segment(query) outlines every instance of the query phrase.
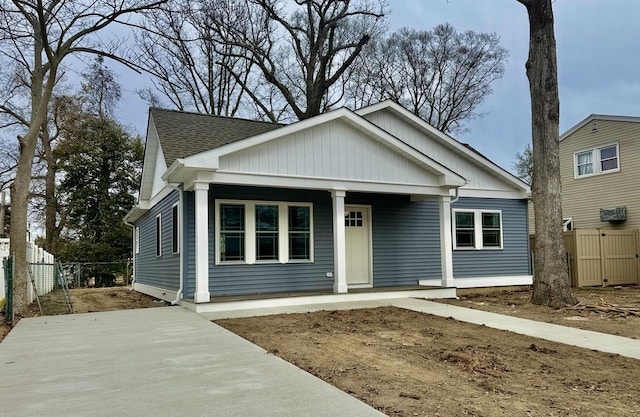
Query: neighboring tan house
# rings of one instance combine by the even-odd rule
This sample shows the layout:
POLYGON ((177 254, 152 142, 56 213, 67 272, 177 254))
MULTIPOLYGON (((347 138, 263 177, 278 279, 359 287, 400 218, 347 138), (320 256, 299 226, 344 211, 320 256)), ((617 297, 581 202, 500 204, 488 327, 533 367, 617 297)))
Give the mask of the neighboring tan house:
MULTIPOLYGON (((640 117, 601 115, 594 114, 589 116, 560 136, 559 150, 562 191, 562 208, 565 230, 606 228, 611 229, 640 229, 640 117)), ((534 234, 534 215, 532 207, 529 208, 530 233, 534 234)))
POLYGON ((150 109, 139 202, 125 218, 134 228, 135 290, 201 310, 224 296, 241 296, 340 293, 393 289, 441 288, 455 297, 455 288, 531 284, 527 214, 528 186, 484 157, 436 129, 396 103, 388 101, 354 111, 343 108, 285 126, 262 122, 158 109, 150 109))
MULTIPOLYGON (((569 261, 570 274, 573 286, 600 286, 637 284, 640 276, 640 265, 638 261, 640 239, 640 117, 600 115, 591 115, 560 136, 559 149, 562 196, 563 229, 574 233, 566 233, 564 239, 569 261)), ((534 234, 533 210, 530 204, 530 233, 534 234)))

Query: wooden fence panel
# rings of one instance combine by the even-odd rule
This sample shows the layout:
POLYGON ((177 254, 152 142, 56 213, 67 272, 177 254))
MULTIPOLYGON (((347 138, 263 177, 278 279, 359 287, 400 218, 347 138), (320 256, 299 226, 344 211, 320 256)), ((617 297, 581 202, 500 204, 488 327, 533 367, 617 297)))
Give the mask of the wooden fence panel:
POLYGON ((638 281, 638 275, 637 242, 636 231, 618 230, 604 230, 601 235, 603 251, 603 279, 605 285, 613 285, 636 284, 638 281))
POLYGON ((583 229, 575 229, 575 241, 576 249, 575 253, 576 265, 576 283, 578 287, 589 286, 597 286, 602 285, 602 250, 599 230, 583 229))

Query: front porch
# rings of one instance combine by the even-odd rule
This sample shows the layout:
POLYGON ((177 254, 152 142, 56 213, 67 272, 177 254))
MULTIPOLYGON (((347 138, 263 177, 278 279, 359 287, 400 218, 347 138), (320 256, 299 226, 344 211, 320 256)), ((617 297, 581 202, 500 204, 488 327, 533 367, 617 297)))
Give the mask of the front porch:
MULTIPOLYGON (((269 309, 280 307, 305 306, 310 305, 318 306, 324 304, 329 308, 331 303, 341 303, 369 301, 379 301, 402 298, 425 298, 432 299, 456 297, 456 288, 450 288, 415 286, 400 286, 396 287, 352 289, 347 293, 334 293, 329 291, 293 292, 255 295, 212 297, 209 303, 196 303, 191 300, 181 300, 180 305, 197 313, 236 312, 240 312, 244 310, 269 309)), ((266 313, 277 314, 277 312, 264 311, 266 313)))

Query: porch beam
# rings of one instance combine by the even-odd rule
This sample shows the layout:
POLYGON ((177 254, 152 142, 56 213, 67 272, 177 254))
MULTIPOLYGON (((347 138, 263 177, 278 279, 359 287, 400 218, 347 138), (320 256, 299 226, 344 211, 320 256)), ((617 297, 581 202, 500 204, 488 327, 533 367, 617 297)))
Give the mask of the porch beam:
POLYGON ((344 202, 346 194, 345 190, 332 190, 331 193, 333 205, 333 224, 334 246, 334 293, 347 293, 348 289, 346 279, 346 250, 344 202))
POLYGON ((438 199, 439 203, 439 207, 441 247, 441 286, 445 288, 455 287, 453 271, 452 217, 451 216, 451 197, 447 196, 440 196, 438 199))
POLYGON ((208 303, 210 300, 209 283, 209 238, 208 234, 209 228, 208 222, 209 212, 208 202, 209 196, 209 183, 194 183, 195 205, 195 249, 196 277, 195 275, 196 285, 194 299, 194 303, 208 303))

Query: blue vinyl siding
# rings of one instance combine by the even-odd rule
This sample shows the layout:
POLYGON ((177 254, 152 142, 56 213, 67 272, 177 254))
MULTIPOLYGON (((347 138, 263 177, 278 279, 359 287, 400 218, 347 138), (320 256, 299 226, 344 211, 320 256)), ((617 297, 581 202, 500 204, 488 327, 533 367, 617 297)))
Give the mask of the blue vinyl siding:
POLYGON ((384 195, 347 193, 345 204, 356 204, 371 205, 373 264, 373 287, 382 287, 416 285, 420 279, 440 279, 441 273, 439 215, 438 200, 434 199, 411 203, 408 195, 384 195))
POLYGON ((477 209, 502 210, 503 242, 503 249, 467 250, 453 250, 453 265, 455 278, 521 275, 529 275, 529 249, 527 207, 527 200, 465 198, 461 198, 455 203, 451 205, 453 209, 477 209))
POLYGON ((183 291, 184 297, 182 298, 192 298, 195 291, 195 230, 194 226, 195 218, 195 197, 194 192, 185 191, 183 194, 183 202, 184 206, 183 210, 184 220, 183 248, 185 252, 183 255, 184 260, 183 271, 184 286, 183 291), (190 293, 189 297, 185 295, 190 293))
POLYGON ((174 191, 142 216, 135 224, 139 229, 139 252, 136 256, 135 277, 137 283, 143 284, 172 291, 176 291, 179 287, 179 277, 180 259, 179 254, 172 254, 172 207, 178 200, 178 192, 174 191), (156 217, 161 213, 162 241, 162 256, 156 257, 156 217))
MULTIPOLYGON (((296 291, 333 290, 333 279, 326 276, 326 272, 333 272, 333 238, 331 212, 331 199, 329 191, 288 190, 283 189, 217 185, 212 185, 209 194, 209 288, 212 297, 230 295, 244 295, 296 291), (313 221, 314 259, 313 263, 215 265, 215 199, 236 200, 292 202, 313 203, 313 221)), ((195 240, 195 233, 193 227, 193 193, 186 193, 185 200, 186 212, 191 220, 186 234, 187 246, 187 263, 185 270, 188 277, 185 288, 185 298, 192 298, 195 290, 194 250, 190 250, 195 240)))

